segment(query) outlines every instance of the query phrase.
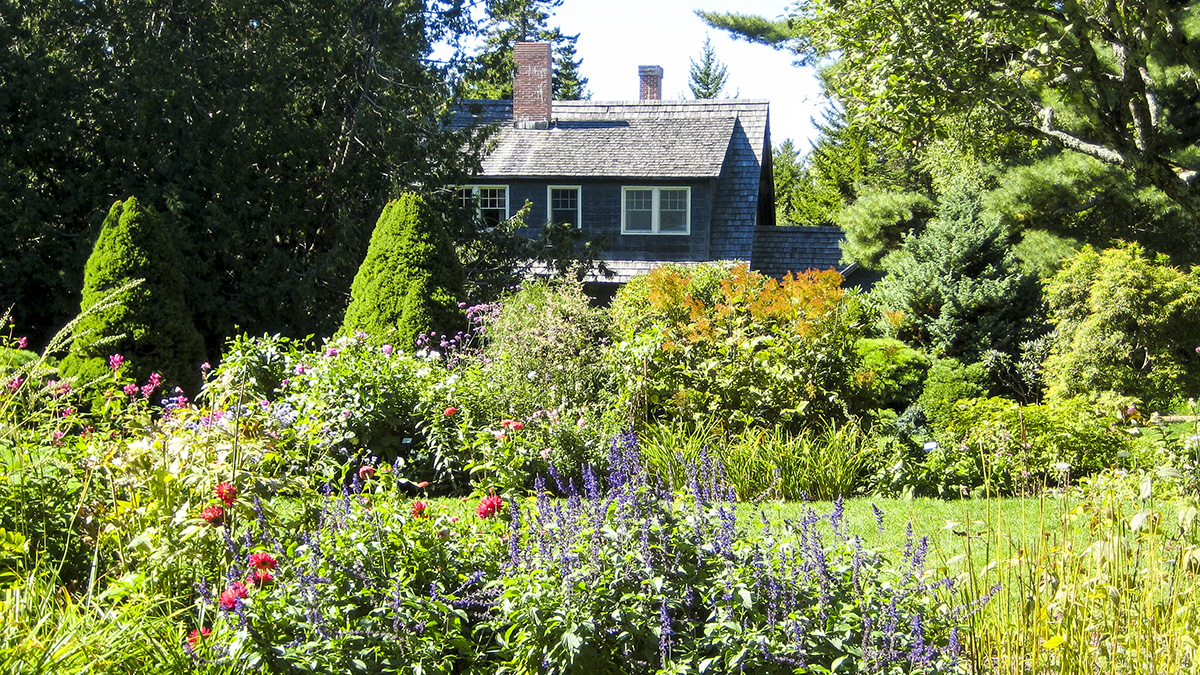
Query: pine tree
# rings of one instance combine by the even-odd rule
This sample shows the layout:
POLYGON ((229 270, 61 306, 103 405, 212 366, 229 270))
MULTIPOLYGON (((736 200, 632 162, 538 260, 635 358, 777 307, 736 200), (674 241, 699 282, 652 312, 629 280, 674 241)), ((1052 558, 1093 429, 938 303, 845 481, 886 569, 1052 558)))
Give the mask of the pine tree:
POLYGON ((550 43, 555 57, 555 71, 552 84, 554 98, 560 100, 573 100, 590 97, 585 88, 587 80, 579 75, 580 60, 575 57, 575 46, 579 35, 566 35, 558 28, 549 28, 550 11, 561 5, 562 0, 488 0, 486 7, 488 22, 484 43, 480 51, 474 58, 474 66, 464 75, 465 97, 485 99, 511 99, 515 65, 513 50, 516 43, 522 41, 538 41, 550 43))
POLYGON ((696 99, 714 99, 718 97, 724 88, 727 80, 727 66, 723 63, 716 59, 715 50, 711 44, 711 37, 707 35, 702 49, 701 62, 690 60, 689 87, 696 99))
POLYGON ((1016 357, 1021 342, 1031 338, 1040 305, 1036 279, 1021 272, 1012 247, 1012 237, 996 223, 983 218, 978 191, 956 190, 942 199, 937 215, 921 233, 906 237, 901 249, 883 262, 888 275, 875 289, 885 307, 903 313, 902 337, 940 357, 957 358, 968 363, 979 361, 985 351, 994 350, 1016 357))
POLYGON ((81 311, 88 310, 115 290, 136 279, 143 279, 142 283, 123 294, 115 305, 85 317, 78 326, 79 335, 59 369, 64 376, 75 376, 82 382, 88 382, 108 373, 108 354, 120 353, 127 361, 127 373, 142 381, 153 372, 160 372, 167 387, 179 386, 194 394, 200 386, 199 368, 204 359, 203 339, 194 324, 192 312, 184 302, 185 284, 182 258, 160 218, 151 210, 131 197, 124 202, 114 203, 103 223, 100 234, 85 267, 81 311))
POLYGON ((568 37, 554 46, 554 69, 552 85, 554 100, 582 100, 591 98, 591 93, 587 88, 588 79, 579 74, 582 59, 576 58, 576 49, 575 45, 578 36, 568 37))
POLYGON ((366 256, 352 284, 350 304, 347 308, 340 334, 362 331, 379 338, 386 338, 406 347, 413 347, 418 334, 430 331, 452 334, 463 327, 463 315, 456 303, 463 295, 464 273, 444 225, 422 196, 406 193, 385 207, 374 229, 366 256))

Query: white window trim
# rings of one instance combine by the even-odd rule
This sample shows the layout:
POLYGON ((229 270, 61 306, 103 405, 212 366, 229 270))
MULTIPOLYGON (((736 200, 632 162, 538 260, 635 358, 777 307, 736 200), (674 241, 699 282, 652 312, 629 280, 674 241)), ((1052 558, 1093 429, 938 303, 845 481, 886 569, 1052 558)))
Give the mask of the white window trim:
POLYGON ((582 185, 548 185, 546 196, 547 216, 546 221, 550 222, 553 211, 552 202, 552 194, 554 189, 572 189, 576 191, 576 225, 577 229, 582 229, 582 185))
POLYGON ((621 234, 626 235, 679 236, 690 236, 691 216, 691 186, 622 186, 621 199, 621 234), (684 190, 686 194, 686 229, 682 231, 659 231, 660 223, 660 190, 684 190), (652 224, 651 231, 627 230, 626 203, 627 205, 626 193, 631 190, 652 190, 652 224))
POLYGON ((482 218, 482 208, 479 202, 479 192, 481 188, 486 189, 496 189, 503 188, 505 191, 504 217, 502 220, 508 220, 511 216, 511 189, 509 185, 481 184, 476 184, 472 185, 462 185, 458 186, 458 190, 471 190, 475 205, 475 217, 482 218))

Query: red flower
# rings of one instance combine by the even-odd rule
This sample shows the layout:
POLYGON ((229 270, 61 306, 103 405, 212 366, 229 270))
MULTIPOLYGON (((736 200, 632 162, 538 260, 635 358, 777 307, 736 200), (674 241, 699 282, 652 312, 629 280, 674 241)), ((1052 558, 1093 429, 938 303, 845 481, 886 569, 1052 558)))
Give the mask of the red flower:
POLYGON ((191 650, 196 650, 199 646, 202 640, 211 634, 211 629, 207 627, 200 627, 202 628, 192 630, 187 637, 188 644, 191 650))
MULTIPOLYGON (((455 406, 451 406, 446 408, 443 412, 444 416, 450 417, 456 414, 457 410, 455 406)), ((1197 349, 1200 351, 1200 348, 1197 349)))
POLYGON ((206 521, 213 526, 218 526, 223 524, 225 517, 224 509, 219 506, 213 505, 204 509, 199 515, 200 518, 206 521))
POLYGON ((417 487, 421 489, 423 489, 429 486, 429 481, 422 481, 418 483, 417 482, 417 487))
POLYGON ((505 419, 500 422, 500 426, 511 431, 515 431, 523 429, 523 423, 517 420, 511 419, 505 419))
POLYGON ((275 558, 268 553, 262 552, 257 552, 250 555, 249 559, 249 563, 251 567, 257 570, 274 570, 277 566, 277 562, 275 558))
POLYGON ((267 569, 255 569, 252 573, 248 580, 251 583, 257 587, 260 588, 273 582, 274 578, 273 574, 267 569))
POLYGON ((367 480, 373 477, 375 471, 374 467, 368 465, 364 465, 359 468, 358 472, 358 476, 360 480, 367 480))
POLYGON ((426 512, 430 506, 429 502, 419 500, 413 502, 412 507, 411 514, 413 518, 424 518, 427 514, 426 512))
POLYGON ((229 586, 220 596, 219 603, 220 608, 227 611, 235 608, 238 602, 248 596, 248 590, 246 586, 240 582, 232 582, 229 586))
POLYGON ((229 482, 220 482, 215 487, 215 493, 226 506, 232 506, 236 499, 238 492, 237 488, 229 482))
POLYGON ((487 495, 481 501, 477 507, 476 511, 478 516, 485 519, 490 517, 502 511, 503 507, 503 499, 498 495, 487 495))

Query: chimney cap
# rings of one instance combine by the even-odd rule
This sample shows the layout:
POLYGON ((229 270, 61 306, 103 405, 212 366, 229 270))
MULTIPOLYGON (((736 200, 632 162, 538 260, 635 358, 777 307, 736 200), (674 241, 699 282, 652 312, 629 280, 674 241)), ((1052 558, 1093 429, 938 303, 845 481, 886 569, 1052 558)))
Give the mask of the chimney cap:
POLYGON ((656 65, 641 65, 638 70, 639 76, 644 77, 648 76, 661 78, 663 75, 663 67, 656 65))

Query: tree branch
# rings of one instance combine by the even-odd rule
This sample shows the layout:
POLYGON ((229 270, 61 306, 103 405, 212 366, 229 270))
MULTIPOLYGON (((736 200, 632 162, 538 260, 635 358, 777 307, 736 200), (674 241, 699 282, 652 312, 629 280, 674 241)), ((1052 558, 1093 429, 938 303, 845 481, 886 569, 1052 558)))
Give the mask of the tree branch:
POLYGON ((1034 127, 1030 125, 1017 125, 1023 130, 1053 141, 1069 149, 1091 156, 1107 163, 1125 167, 1126 159, 1120 152, 1104 146, 1086 141, 1053 127, 1053 108, 1046 107, 1040 110, 1041 127, 1034 127))

